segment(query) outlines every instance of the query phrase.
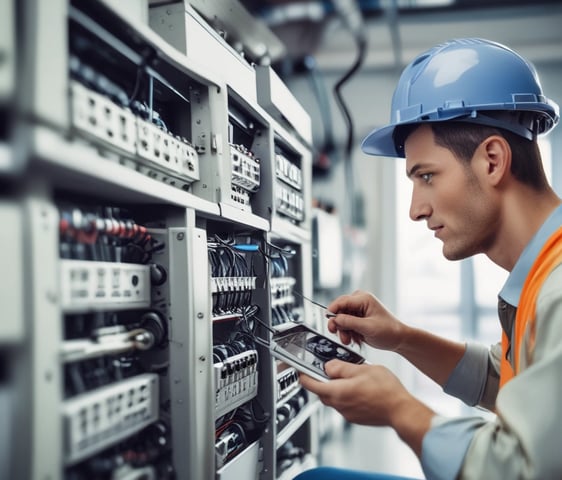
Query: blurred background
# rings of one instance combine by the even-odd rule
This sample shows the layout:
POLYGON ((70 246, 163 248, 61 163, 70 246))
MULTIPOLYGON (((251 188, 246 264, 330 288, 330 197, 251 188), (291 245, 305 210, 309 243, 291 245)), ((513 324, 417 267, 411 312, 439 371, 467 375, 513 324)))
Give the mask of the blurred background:
MULTIPOLYGON (((372 129, 389 123, 391 96, 403 67, 422 51, 453 38, 480 37, 508 45, 535 65, 546 96, 562 105, 562 0, 324 0, 320 1, 270 0, 194 0, 189 2, 234 49, 244 54, 252 63, 272 66, 312 119, 312 196, 315 210, 314 237, 314 299, 326 304, 339 295, 361 289, 373 292, 403 321, 454 339, 475 340, 489 345, 500 340, 500 328, 496 314, 497 294, 508 274, 481 256, 452 263, 442 258, 441 247, 423 223, 412 223, 408 215, 411 188, 403 160, 369 157, 360 151, 360 142, 372 129), (235 14, 241 10, 256 20, 256 31, 240 28, 235 14)), ((319 423, 319 463, 422 477, 416 457, 390 430, 347 426, 337 414, 323 409, 319 423)), ((443 415, 484 415, 444 395, 441 390, 393 353, 362 351, 372 362, 383 363, 394 371, 410 391, 443 415)), ((0 0, 0 100, 13 93, 16 77, 15 62, 10 53, 24 50, 12 21, 12 6, 21 10, 23 3, 0 0)), ((562 130, 560 126, 540 140, 543 158, 553 188, 562 195, 562 130)), ((147 23, 148 7, 168 4, 161 0, 105 0, 113 8, 147 23)), ((11 137, 10 116, 1 115, 0 139, 11 137)), ((0 170, 8 169, 10 160, 5 143, 0 143, 0 170)), ((8 420, 0 418, 0 443, 9 441, 8 420)), ((41 60, 45 72, 60 60, 55 56, 41 60)), ((0 360, 0 385, 7 369, 0 360)), ((1 181, 0 188, 9 196, 7 184, 1 181)))
MULTIPOLYGON (((359 143, 370 130, 389 122, 391 97, 402 68, 419 53, 449 39, 464 37, 479 37, 503 43, 530 60, 537 69, 545 94, 560 105, 562 99, 562 1, 459 0, 379 0, 293 2, 289 1, 245 1, 244 5, 255 15, 264 20, 281 40, 286 50, 275 66, 312 117, 315 151, 313 193, 319 203, 339 213, 344 231, 344 255, 342 284, 335 289, 320 289, 316 293, 327 301, 337 294, 361 288, 373 292, 404 321, 452 338, 494 343, 501 337, 496 312, 497 294, 508 274, 481 255, 458 262, 449 262, 441 255, 441 243, 436 241, 423 223, 412 222, 408 215, 411 186, 405 175, 405 161, 367 156, 360 151, 359 143)), ((331 430, 327 425, 327 442, 321 452, 325 463, 422 477, 421 471, 412 453, 389 430, 358 427, 331 430)), ((372 360, 391 367, 411 391, 444 415, 482 414, 445 395, 431 382, 394 354, 369 351, 372 360)), ((559 127, 540 140, 544 162, 554 189, 562 193, 562 131, 559 127)), ((326 425, 339 422, 338 417, 327 414, 326 425)))

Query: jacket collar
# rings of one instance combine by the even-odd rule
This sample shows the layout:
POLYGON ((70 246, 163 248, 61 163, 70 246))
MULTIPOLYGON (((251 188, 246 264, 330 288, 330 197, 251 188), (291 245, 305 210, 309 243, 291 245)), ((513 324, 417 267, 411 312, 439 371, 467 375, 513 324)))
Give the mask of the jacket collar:
POLYGON ((528 274, 535 260, 543 246, 548 239, 562 224, 562 204, 549 216, 525 248, 508 277, 499 295, 502 299, 514 307, 518 307, 522 288, 528 274))

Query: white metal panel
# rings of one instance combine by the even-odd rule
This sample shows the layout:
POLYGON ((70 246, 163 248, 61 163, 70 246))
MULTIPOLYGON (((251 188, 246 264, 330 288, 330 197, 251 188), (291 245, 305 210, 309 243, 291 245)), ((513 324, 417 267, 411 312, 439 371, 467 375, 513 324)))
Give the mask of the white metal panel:
POLYGON ((0 263, 3 274, 0 278, 0 305, 2 305, 2 321, 0 321, 0 344, 13 343, 22 341, 25 329, 24 324, 24 305, 29 293, 25 291, 23 268, 23 261, 25 253, 23 238, 23 221, 21 207, 15 202, 2 201, 0 205, 0 224, 6 226, 0 235, 0 263))
POLYGON ((308 145, 312 145, 312 129, 310 116, 273 69, 269 66, 256 66, 257 84, 257 95, 259 104, 280 123, 287 122, 294 130, 308 145))
POLYGON ((0 103, 8 101, 13 97, 15 89, 15 79, 16 69, 15 65, 16 57, 15 32, 15 13, 14 8, 15 0, 6 0, 0 3, 0 56, 2 59, 0 65, 0 103))

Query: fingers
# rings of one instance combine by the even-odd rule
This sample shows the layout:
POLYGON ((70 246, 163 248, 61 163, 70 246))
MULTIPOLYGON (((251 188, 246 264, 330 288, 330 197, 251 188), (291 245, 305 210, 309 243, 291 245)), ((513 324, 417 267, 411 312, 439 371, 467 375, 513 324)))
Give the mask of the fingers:
POLYGON ((299 374, 299 380, 302 387, 311 392, 321 397, 326 396, 330 392, 330 388, 329 388, 327 383, 319 381, 303 373, 299 374))
MULTIPOLYGON (((363 341, 363 335, 355 331, 354 332, 355 327, 351 327, 352 323, 348 323, 345 327, 338 319, 337 321, 335 317, 329 319, 327 325, 328 331, 334 334, 337 334, 340 340, 344 345, 348 345, 356 342, 360 346, 363 341)), ((361 319, 355 318, 355 323, 352 324, 361 326, 361 319)), ((339 314, 340 316, 343 314, 339 314)))
POLYGON ((344 295, 337 298, 328 305, 327 309, 331 312, 337 313, 342 312, 359 314, 364 311, 365 305, 365 292, 357 291, 350 295, 344 295))
MULTIPOLYGON (((352 377, 357 374, 358 370, 361 366, 335 359, 327 362, 324 366, 325 371, 330 378, 330 381, 352 377)), ((331 392, 333 392, 333 387, 328 384, 331 382, 321 382, 305 374, 301 373, 299 377, 301 385, 306 389, 319 396, 324 397, 331 392)))
POLYGON ((343 313, 338 313, 337 316, 330 319, 329 323, 333 324, 334 329, 336 332, 344 330, 352 330, 356 328, 358 323, 361 322, 362 319, 352 315, 343 313))
POLYGON ((353 332, 344 330, 338 330, 338 335, 341 342, 345 345, 350 345, 353 341, 353 332))
POLYGON ((353 294, 340 296, 336 299, 327 307, 330 312, 336 313, 328 319, 328 329, 331 333, 338 334, 340 340, 343 344, 348 345, 355 342, 360 345, 365 340, 365 329, 367 326, 365 322, 365 318, 370 315, 369 311, 376 302, 375 296, 365 291, 357 290, 353 294))
POLYGON ((361 369, 361 366, 340 360, 335 359, 329 361, 324 365, 324 369, 327 374, 332 380, 339 379, 348 378, 353 376, 357 374, 359 369, 361 369))
POLYGON ((325 364, 325 371, 331 379, 327 382, 321 382, 305 374, 301 373, 299 379, 301 386, 312 393, 318 396, 321 401, 326 405, 335 407, 338 402, 338 398, 342 398, 342 392, 349 392, 351 387, 347 383, 360 373, 360 369, 365 366, 356 365, 338 360, 331 360, 325 364))
MULTIPOLYGON (((347 335, 351 336, 353 332, 359 333, 361 332, 361 328, 365 326, 365 319, 361 317, 354 316, 349 314, 340 313, 335 317, 330 320, 334 333, 336 332, 341 335, 344 333, 347 335)), ((329 325, 330 332, 332 331, 329 325)))

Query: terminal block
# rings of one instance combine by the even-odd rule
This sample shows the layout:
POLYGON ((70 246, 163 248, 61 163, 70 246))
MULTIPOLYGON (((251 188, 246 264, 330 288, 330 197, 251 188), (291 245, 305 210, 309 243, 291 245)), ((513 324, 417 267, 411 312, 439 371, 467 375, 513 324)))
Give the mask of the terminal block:
POLYGON ((258 387, 258 356, 256 350, 249 350, 227 358, 225 360, 214 364, 214 371, 216 398, 216 409, 215 414, 217 418, 245 403, 256 396, 258 387))
POLYGON ((109 262, 101 262, 82 260, 61 259, 60 263, 61 281, 61 302, 63 310, 68 313, 95 310, 108 309, 115 310, 141 308, 149 308, 151 301, 150 266, 146 265, 109 262))
POLYGON ((65 452, 65 464, 70 465, 104 449, 137 432, 158 419, 159 405, 159 382, 158 375, 147 373, 76 396, 64 402, 62 406, 66 447, 65 452))

